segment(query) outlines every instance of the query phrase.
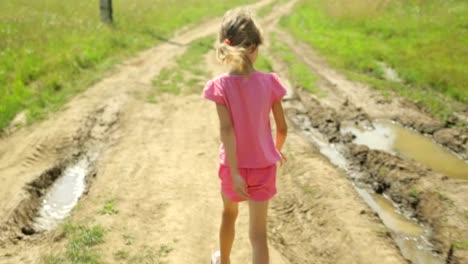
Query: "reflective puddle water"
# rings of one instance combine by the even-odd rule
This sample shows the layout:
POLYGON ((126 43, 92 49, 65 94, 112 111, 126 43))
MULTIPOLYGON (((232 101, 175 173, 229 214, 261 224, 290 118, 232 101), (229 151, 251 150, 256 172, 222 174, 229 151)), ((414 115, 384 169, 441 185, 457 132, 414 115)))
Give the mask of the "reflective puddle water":
POLYGON ((46 231, 54 229, 58 224, 70 214, 72 210, 77 204, 79 199, 85 190, 86 188, 86 176, 88 175, 91 165, 90 161, 86 156, 65 169, 59 177, 49 189, 47 193, 44 197, 39 211, 39 215, 35 220, 33 225, 35 230, 44 230, 46 231))
POLYGON ((397 212, 394 205, 387 199, 381 195, 375 194, 371 194, 367 191, 358 187, 356 189, 359 194, 379 216, 383 222, 394 234, 394 238, 404 257, 410 260, 415 264, 440 264, 444 262, 440 257, 430 251, 430 245, 425 238, 425 230, 420 226, 397 212))
POLYGON ((372 149, 376 149, 398 154, 407 158, 412 159, 436 171, 453 178, 468 180, 468 164, 446 149, 440 146, 429 138, 409 129, 400 126, 389 121, 376 121, 374 124, 375 129, 364 129, 352 126, 346 126, 341 128, 342 133, 350 132, 356 136, 355 143, 365 145, 372 149))
POLYGON ((341 169, 346 170, 348 162, 345 158, 339 151, 336 145, 328 143, 327 139, 323 137, 324 136, 314 129, 311 129, 312 125, 309 119, 304 115, 296 115, 294 120, 297 125, 299 125, 304 135, 317 146, 321 154, 325 156, 330 162, 341 169))

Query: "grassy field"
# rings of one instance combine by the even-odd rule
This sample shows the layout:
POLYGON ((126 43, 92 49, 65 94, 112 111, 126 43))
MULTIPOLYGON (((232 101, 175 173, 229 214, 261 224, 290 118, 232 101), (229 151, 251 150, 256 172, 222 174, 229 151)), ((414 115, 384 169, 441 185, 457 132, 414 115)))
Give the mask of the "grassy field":
POLYGON ((447 118, 457 108, 450 103, 457 101, 466 105, 468 101, 468 68, 467 64, 468 46, 468 2, 461 0, 428 0, 424 1, 382 0, 371 1, 363 0, 309 0, 298 3, 293 14, 281 20, 281 25, 298 38, 310 44, 327 57, 332 65, 347 72, 352 78, 371 83, 373 87, 380 89, 391 89, 419 103, 441 118, 447 118), (385 80, 381 63, 385 63, 397 71, 402 83, 385 80))
POLYGON ((34 1, 18 0, 16 1, 0 1, 0 130, 6 127, 14 116, 21 111, 27 109, 28 122, 45 117, 49 111, 58 109, 77 92, 81 91, 102 76, 103 72, 119 61, 137 51, 156 44, 163 38, 170 37, 175 30, 190 23, 194 23, 210 16, 219 15, 231 7, 254 1, 250 0, 220 1, 216 0, 197 1, 193 0, 166 1, 160 0, 137 0, 131 1, 113 0, 115 24, 113 28, 100 24, 98 2, 89 0, 81 1, 71 1, 50 0, 34 1))
POLYGON ((306 89, 310 92, 320 96, 323 95, 320 90, 319 92, 316 85, 317 77, 310 68, 297 57, 286 45, 282 44, 275 33, 272 33, 270 37, 271 41, 272 41, 271 50, 275 56, 278 56, 283 62, 287 64, 288 68, 289 78, 293 85, 306 89))

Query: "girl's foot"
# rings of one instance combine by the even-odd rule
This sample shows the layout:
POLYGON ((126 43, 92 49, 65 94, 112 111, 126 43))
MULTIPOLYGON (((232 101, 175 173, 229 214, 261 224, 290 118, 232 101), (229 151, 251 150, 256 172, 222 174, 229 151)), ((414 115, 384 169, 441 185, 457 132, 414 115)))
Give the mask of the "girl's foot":
POLYGON ((219 264, 221 263, 220 258, 220 252, 219 250, 215 252, 214 252, 211 259, 211 264, 219 264))

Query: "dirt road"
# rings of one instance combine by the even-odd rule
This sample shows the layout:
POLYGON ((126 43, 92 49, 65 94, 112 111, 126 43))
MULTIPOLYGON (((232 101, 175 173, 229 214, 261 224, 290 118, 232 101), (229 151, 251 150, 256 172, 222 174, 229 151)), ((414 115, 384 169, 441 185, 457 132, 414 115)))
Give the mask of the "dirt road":
MULTIPOLYGON (((92 153, 97 157, 86 192, 69 218, 72 223, 98 223, 106 229, 104 242, 97 246, 104 263, 128 263, 116 257, 119 251, 138 258, 144 263, 208 263, 211 252, 217 248, 217 239, 222 205, 217 177, 218 123, 214 105, 200 98, 199 94, 163 95, 157 103, 148 103, 145 96, 152 88, 151 80, 163 68, 171 65, 175 57, 184 51, 186 47, 172 43, 188 43, 198 38, 216 33, 219 22, 218 18, 193 27, 180 33, 170 42, 155 47, 117 67, 113 72, 67 104, 61 112, 52 114, 48 120, 22 129, 0 140, 0 249, 0 263, 40 263, 41 256, 63 252, 67 241, 59 230, 25 236, 24 227, 29 225, 40 200, 41 187, 50 185, 52 173, 46 169, 64 166, 78 157, 92 153), (98 213, 109 199, 113 201, 118 212, 110 215, 98 213), (157 256, 160 249, 167 249, 167 256, 157 256)), ((407 263, 380 220, 357 194, 351 181, 339 170, 331 164, 290 123, 291 130, 285 148, 290 160, 278 173, 278 196, 272 200, 269 223, 272 263, 357 263, 407 263)), ((248 221, 247 208, 243 203, 237 226, 237 235, 233 250, 232 263, 249 263, 251 251, 247 234, 248 221)), ((266 32, 274 30, 278 18, 291 10, 294 1, 274 8, 275 12, 261 19, 266 32)), ((206 65, 214 76, 224 71, 214 60, 214 55, 211 51, 206 57, 206 65)), ((273 1, 265 0, 250 7, 254 10, 273 1)))

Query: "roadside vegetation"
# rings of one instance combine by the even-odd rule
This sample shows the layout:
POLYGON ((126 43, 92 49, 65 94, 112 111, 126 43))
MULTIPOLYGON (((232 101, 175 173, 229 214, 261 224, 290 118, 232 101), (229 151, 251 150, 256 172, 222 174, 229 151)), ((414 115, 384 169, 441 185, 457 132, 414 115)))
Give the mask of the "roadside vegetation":
POLYGON ((100 23, 98 1, 77 1, 73 2, 56 0, 33 1, 19 0, 17 1, 0 1, 0 84, 0 131, 5 128, 18 113, 25 109, 28 122, 46 117, 49 111, 57 110, 75 94, 85 89, 92 83, 102 77, 103 73, 116 63, 140 50, 154 45, 171 37, 175 30, 209 17, 220 15, 226 10, 234 6, 251 2, 253 0, 242 0, 226 1, 208 0, 203 2, 192 0, 170 1, 156 0, 114 1, 114 11, 115 25, 110 27, 100 23))
MULTIPOLYGON (((41 264, 97 264, 106 263, 103 256, 104 252, 98 246, 105 242, 105 234, 110 231, 104 229, 101 225, 95 224, 79 224, 65 223, 61 228, 66 240, 63 252, 45 255, 41 258, 41 264)), ((135 264, 146 263, 163 264, 167 263, 165 259, 173 249, 171 246, 164 244, 157 249, 145 245, 140 248, 136 249, 132 245, 134 240, 129 236, 124 234, 125 244, 117 250, 113 252, 113 259, 119 263, 135 264)))
POLYGON ((68 263, 75 264, 82 263, 97 264, 101 263, 101 253, 94 247, 104 242, 104 237, 105 233, 104 228, 99 225, 76 225, 69 223, 63 225, 63 231, 67 240, 66 249, 63 254, 47 255, 42 258, 42 264, 68 263))
POLYGON ((287 2, 289 0, 275 0, 270 3, 271 4, 266 5, 258 10, 256 13, 257 16, 260 17, 264 17, 269 14, 273 11, 274 7, 276 7, 280 4, 287 2))
POLYGON ((268 73, 273 71, 273 63, 267 55, 265 55, 263 51, 259 51, 259 54, 255 63, 255 69, 261 71, 266 72, 268 73))
POLYGON ((190 45, 183 54, 176 58, 174 66, 163 68, 157 76, 152 81, 154 88, 150 93, 148 97, 148 102, 158 102, 158 96, 162 93, 167 93, 178 94, 182 92, 186 94, 200 92, 207 80, 211 77, 203 63, 205 54, 214 48, 215 36, 210 36, 198 39, 190 43, 190 45))
MULTIPOLYGON (((100 245, 106 242, 106 235, 112 232, 119 232, 119 230, 115 230, 111 228, 106 228, 99 224, 95 217, 90 217, 88 220, 77 223, 69 221, 65 222, 59 226, 58 231, 60 239, 64 239, 63 249, 59 249, 55 248, 51 253, 43 255, 40 262, 42 264, 96 264, 107 263, 106 258, 112 257, 115 263, 138 264, 144 263, 167 264, 166 257, 173 251, 173 247, 167 244, 162 244, 157 248, 151 247, 145 244, 141 245, 136 245, 135 237, 130 234, 124 233, 122 235, 123 243, 114 248, 111 255, 103 249, 100 245)), ((97 211, 97 218, 108 218, 115 217, 119 213, 115 198, 105 200, 102 209, 97 211)))
POLYGON ((375 1, 355 0, 302 0, 296 6, 294 12, 281 20, 281 26, 289 31, 297 38, 308 43, 325 55, 333 66, 342 70, 351 78, 369 83, 375 88, 383 90, 392 90, 420 104, 442 119, 446 119, 454 112, 468 104, 468 68, 466 64, 466 56, 468 52, 468 2, 461 0, 394 1, 380 0, 375 1), (385 67, 394 68, 402 82, 391 80, 385 77, 385 67))
POLYGON ((146 246, 142 248, 139 252, 135 254, 131 254, 131 253, 125 250, 119 250, 114 253, 114 260, 119 263, 136 264, 146 263, 153 264, 169 264, 165 259, 173 249, 173 248, 167 245, 163 244, 156 250, 150 247, 146 246))
POLYGON ((273 2, 261 8, 256 12, 256 16, 260 17, 264 17, 270 13, 273 9, 273 8, 277 1, 273 1, 273 2))
POLYGON ((97 212, 101 215, 112 215, 117 214, 120 212, 115 208, 116 200, 114 199, 109 199, 108 201, 107 199, 102 209, 101 209, 97 212))
POLYGON ((270 37, 271 41, 271 49, 272 53, 288 66, 289 79, 292 83, 292 85, 302 87, 310 92, 318 95, 322 95, 324 91, 319 91, 316 85, 317 77, 310 68, 304 63, 284 44, 280 41, 275 33, 272 33, 270 37))

